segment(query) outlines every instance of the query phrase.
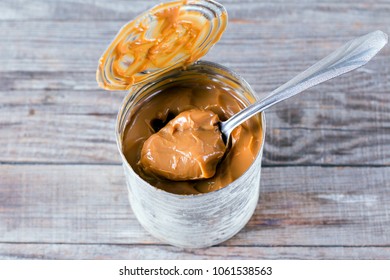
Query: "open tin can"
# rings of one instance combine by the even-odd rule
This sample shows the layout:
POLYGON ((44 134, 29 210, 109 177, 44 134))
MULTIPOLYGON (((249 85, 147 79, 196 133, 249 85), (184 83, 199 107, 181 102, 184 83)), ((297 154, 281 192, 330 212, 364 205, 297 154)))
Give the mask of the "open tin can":
POLYGON ((261 146, 252 164, 240 177, 219 190, 195 195, 180 195, 164 191, 153 186, 138 175, 126 159, 123 150, 123 140, 127 122, 146 98, 167 85, 174 85, 197 79, 210 80, 233 92, 246 106, 256 101, 256 96, 245 80, 231 70, 215 63, 197 60, 204 55, 219 39, 225 29, 227 22, 227 13, 223 6, 213 1, 199 0, 201 1, 177 1, 159 5, 141 15, 123 27, 101 58, 97 74, 98 83, 103 88, 113 90, 130 90, 123 102, 117 118, 116 131, 117 142, 125 173, 131 207, 140 224, 151 234, 166 243, 183 248, 202 248, 218 244, 230 238, 242 229, 252 216, 259 199, 261 166, 265 131, 265 117, 263 113, 257 115, 261 128, 261 146), (171 32, 168 28, 175 28, 175 32, 171 32))

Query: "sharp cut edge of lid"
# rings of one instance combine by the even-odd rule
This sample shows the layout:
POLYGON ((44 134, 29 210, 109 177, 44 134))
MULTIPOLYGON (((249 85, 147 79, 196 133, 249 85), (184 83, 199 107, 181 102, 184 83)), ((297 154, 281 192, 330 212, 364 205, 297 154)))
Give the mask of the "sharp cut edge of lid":
MULTIPOLYGON (((99 87, 108 90, 127 90, 134 85, 150 80, 174 68, 183 67, 197 60, 206 54, 216 42, 218 42, 227 26, 227 13, 225 8, 220 4, 214 1, 208 0, 193 0, 191 1, 180 1, 164 3, 158 5, 143 13, 123 26, 108 47, 100 59, 96 75, 96 79, 99 87), (169 58, 164 62, 164 56, 162 67, 156 67, 149 57, 150 51, 152 48, 157 46, 157 56, 158 54, 158 47, 161 47, 161 41, 167 39, 166 37, 161 38, 148 38, 148 42, 152 42, 149 48, 146 48, 144 53, 138 52, 142 57, 140 63, 138 60, 138 68, 132 70, 131 67, 125 69, 121 67, 121 63, 124 56, 134 54, 134 50, 127 47, 131 44, 140 36, 146 36, 156 30, 161 33, 162 25, 166 25, 167 17, 163 17, 163 21, 156 26, 152 27, 143 25, 145 20, 149 20, 149 24, 152 24, 155 16, 159 13, 167 12, 168 16, 172 16, 173 11, 168 9, 179 9, 180 12, 175 22, 167 24, 173 24, 175 29, 167 31, 178 34, 178 29, 177 24, 189 24, 189 28, 185 29, 185 36, 192 32, 197 32, 195 37, 190 37, 193 41, 178 40, 182 37, 175 36, 177 40, 168 42, 164 47, 167 49, 171 48, 172 51, 165 54, 169 58), (119 54, 115 53, 119 47, 121 54, 120 59, 116 59, 119 54), (122 74, 132 72, 127 77, 122 74), (193 30, 197 24, 198 30, 193 30), (146 68, 145 66, 154 66, 151 68, 146 68), (117 68, 113 69, 114 62, 117 68), (125 41, 130 38, 133 41, 125 41), (204 27, 209 29, 205 32, 204 27), (176 56, 180 57, 175 61, 176 56), (129 52, 123 52, 124 49, 129 52)), ((139 45, 146 42, 141 40, 139 45)), ((156 62, 158 57, 154 56, 156 62)), ((134 62, 135 58, 134 58, 130 65, 134 62)))

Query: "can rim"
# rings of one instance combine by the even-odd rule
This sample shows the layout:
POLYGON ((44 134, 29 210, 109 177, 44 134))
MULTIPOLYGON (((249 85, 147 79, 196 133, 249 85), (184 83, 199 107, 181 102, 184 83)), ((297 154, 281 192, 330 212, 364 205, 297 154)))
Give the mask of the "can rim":
MULTIPOLYGON (((257 159, 262 156, 265 142, 266 124, 266 120, 264 112, 259 113, 261 117, 261 143, 260 148, 257 155, 255 159, 245 172, 238 178, 227 185, 217 190, 211 192, 195 194, 177 194, 168 192, 164 190, 158 188, 152 185, 137 174, 131 166, 127 160, 122 150, 122 140, 120 130, 121 118, 124 114, 125 109, 128 103, 133 101, 134 98, 141 89, 142 91, 142 87, 137 88, 133 94, 128 94, 124 99, 121 104, 120 109, 117 115, 115 130, 116 136, 117 148, 120 154, 122 160, 122 164, 126 166, 126 168, 132 171, 133 175, 135 175, 137 179, 145 183, 150 190, 158 191, 160 193, 173 198, 175 197, 179 199, 187 198, 198 199, 207 196, 213 195, 218 192, 229 191, 229 186, 231 186, 235 183, 240 182, 244 177, 243 175, 250 171, 254 164, 257 164, 257 159)), ((202 65, 213 67, 224 71, 233 77, 239 83, 241 87, 248 91, 255 99, 257 102, 257 97, 254 91, 244 78, 240 75, 232 70, 220 64, 208 61, 201 60, 193 64, 193 66, 204 66, 202 65)))

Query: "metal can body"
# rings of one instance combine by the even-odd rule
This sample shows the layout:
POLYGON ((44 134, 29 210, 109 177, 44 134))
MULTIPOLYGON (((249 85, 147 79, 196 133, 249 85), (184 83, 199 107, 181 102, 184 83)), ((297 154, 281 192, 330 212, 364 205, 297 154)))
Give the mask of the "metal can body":
POLYGON ((177 195, 156 188, 144 180, 135 172, 127 161, 122 151, 122 139, 128 118, 136 108, 148 94, 162 86, 181 80, 196 78, 200 75, 205 75, 227 87, 234 89, 240 99, 248 104, 257 101, 254 93, 248 84, 239 76, 230 70, 215 63, 200 61, 190 66, 185 70, 175 70, 168 73, 154 82, 136 88, 126 97, 118 114, 116 130, 118 147, 121 155, 129 194, 129 199, 133 212, 142 226, 151 234, 162 241, 175 246, 186 248, 203 248, 218 244, 230 238, 240 231, 250 219, 257 205, 260 189, 261 161, 262 157, 265 131, 265 117, 263 112, 260 117, 262 138, 261 147, 254 161, 241 177, 219 190, 203 194, 193 195, 177 195))

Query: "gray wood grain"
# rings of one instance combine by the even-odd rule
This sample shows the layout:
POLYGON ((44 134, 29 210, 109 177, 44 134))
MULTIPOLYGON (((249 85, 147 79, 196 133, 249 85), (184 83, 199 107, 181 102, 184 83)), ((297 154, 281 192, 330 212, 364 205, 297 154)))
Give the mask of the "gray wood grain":
POLYGON ((0 98, 3 98, 0 114, 0 143, 4 144, 0 162, 47 162, 68 163, 73 162, 106 163, 119 162, 119 154, 116 147, 115 136, 115 125, 116 113, 119 107, 121 96, 97 92, 63 91, 15 91, 11 94, 4 92, 0 92, 0 98))
MULTIPOLYGON (((264 74, 268 74, 266 85, 272 75, 276 82, 290 73, 295 73, 304 69, 350 39, 377 29, 381 29, 389 34, 387 27, 390 19, 382 19, 376 24, 359 28, 348 27, 336 33, 323 26, 317 26, 309 34, 291 33, 292 29, 302 29, 306 23, 301 23, 298 19, 294 19, 294 23, 286 22, 290 29, 283 31, 277 21, 271 21, 268 25, 264 25, 260 22, 232 22, 220 40, 205 58, 236 68, 244 68, 251 72, 256 70, 261 72, 254 72, 256 78, 253 82, 264 74), (282 72, 282 76, 278 75, 282 72)), ((86 71, 95 71, 98 59, 120 28, 126 21, 121 22, 115 21, 95 22, 92 27, 90 22, 67 21, 63 22, 39 21, 35 22, 5 21, 0 21, 0 34, 2 39, 0 45, 2 52, 1 57, 2 63, 0 71, 42 71, 46 72, 61 71, 79 72, 86 71)), ((389 53, 388 49, 384 49, 381 54, 383 56, 389 53)))
POLYGON ((146 245, 132 245, 120 244, 116 245, 100 244, 0 244, 0 259, 13 259, 18 260, 29 259, 67 259, 71 260, 86 259, 93 259, 106 260, 110 259, 143 260, 159 260, 163 259, 174 260, 202 260, 206 259, 215 260, 225 259, 232 260, 240 260, 259 259, 263 260, 288 259, 317 259, 348 260, 352 259, 369 260, 377 259, 381 260, 390 258, 390 247, 307 247, 297 246, 285 247, 281 246, 277 247, 268 247, 258 246, 254 247, 226 246, 219 246, 198 250, 184 250, 170 246, 146 245))
MULTIPOLYGON (((388 116, 390 112, 390 48, 386 47, 373 61, 363 68, 310 90, 300 96, 267 111, 267 134, 263 162, 261 199, 256 212, 246 227, 232 239, 218 246, 202 250, 181 250, 161 243, 146 233, 135 219, 128 203, 125 185, 114 136, 115 116, 125 92, 106 92, 98 88, 95 81, 97 60, 122 25, 159 1, 119 0, 108 2, 104 0, 83 1, 79 0, 1 0, 0 6, 0 259, 222 259, 390 259, 389 219, 390 215, 390 125, 388 116)), ((220 0, 229 11, 229 26, 221 40, 205 58, 232 68, 242 75, 261 97, 326 55, 349 39, 377 29, 390 33, 390 1, 337 0, 317 1, 249 1, 220 0)))
MULTIPOLYGON (((239 1, 233 0, 218 0, 228 9, 230 20, 235 21, 262 20, 260 21, 275 20, 283 24, 287 17, 298 19, 303 22, 310 22, 323 21, 329 24, 327 20, 332 15, 341 22, 353 19, 353 22, 371 15, 373 11, 377 12, 378 18, 385 18, 388 14, 390 10, 390 4, 386 1, 373 1, 369 2, 362 0, 355 1, 351 0, 335 1, 337 0, 317 1, 286 1, 280 0, 271 2, 259 0, 254 1, 248 0, 239 1), (317 15, 311 18, 307 15, 317 15)), ((85 1, 81 0, 67 0, 53 1, 37 0, 33 3, 25 0, 3 0, 0 5, 2 12, 0 16, 0 20, 20 21, 35 20, 66 21, 97 21, 120 20, 129 20, 145 10, 161 2, 157 0, 116 0, 109 3, 104 0, 85 1)), ((371 22, 375 17, 370 17, 371 22)))
MULTIPOLYGON (((383 92, 373 93, 374 89, 366 89, 361 93, 344 90, 322 93, 321 87, 277 106, 267 111, 267 132, 263 163, 267 165, 289 165, 293 164, 306 165, 389 165, 390 153, 390 124, 388 116, 390 109, 387 94, 383 92)), ((58 90, 35 89, 30 91, 24 90, 0 91, 1 106, 0 115, 0 150, 0 162, 105 163, 120 163, 115 141, 115 125, 116 115, 123 95, 116 93, 109 93, 68 89, 58 90)))
MULTIPOLYGON (((92 29, 90 19, 86 21, 67 20, 53 21, 48 17, 45 21, 0 21, 0 50, 0 81, 2 85, 0 92, 2 100, 0 116, 1 134, 0 145, 8 147, 0 156, 0 162, 80 162, 107 163, 118 162, 113 132, 116 112, 125 93, 121 92, 109 94, 97 88, 95 81, 95 70, 98 58, 110 40, 124 21, 94 21, 92 29), (80 135, 79 130, 84 130, 87 135, 80 135)), ((263 164, 270 165, 389 165, 390 146, 388 113, 390 109, 387 94, 389 83, 390 48, 386 48, 375 59, 364 68, 324 84, 267 111, 268 129, 263 164)), ((309 17, 315 21, 332 21, 336 26, 339 20, 346 26, 337 29, 337 34, 326 25, 319 22, 314 30, 302 29, 307 25, 293 11, 290 15, 283 7, 283 23, 267 15, 279 12, 263 3, 250 3, 242 8, 230 1, 233 20, 222 39, 206 58, 231 67, 244 76, 257 92, 259 96, 263 96, 319 59, 348 39, 374 29, 386 27, 390 20, 379 15, 387 9, 386 3, 375 5, 356 16, 348 13, 344 16, 323 9, 323 5, 308 3, 306 13, 322 13, 322 17, 314 15, 309 17), (264 9, 265 18, 252 21, 234 21, 235 17, 243 17, 249 8, 264 9), (351 17, 358 21, 361 15, 370 25, 347 25, 351 17)), ((42 5, 66 6, 74 3, 66 2, 47 3, 42 5)), ((5 1, 8 10, 17 9, 18 5, 5 1)), ((347 4, 335 4, 348 11, 347 4)), ((298 12, 300 6, 294 3, 294 11, 298 12)), ((97 2, 95 6, 108 6, 97 2)))
MULTIPOLYGON (((390 171, 389 167, 371 168, 280 167, 263 169, 260 201, 254 215, 246 227, 237 236, 222 244, 231 246, 389 246, 390 236, 386 234, 390 220, 390 171)), ((127 192, 121 166, 61 165, 1 165, 0 212, 0 242, 49 243, 116 244, 162 244, 142 229, 132 213, 127 198, 127 192)))

